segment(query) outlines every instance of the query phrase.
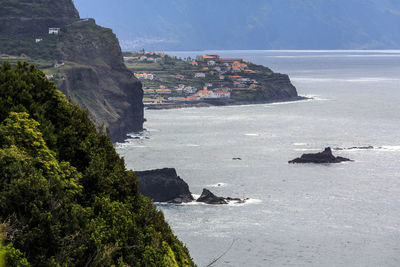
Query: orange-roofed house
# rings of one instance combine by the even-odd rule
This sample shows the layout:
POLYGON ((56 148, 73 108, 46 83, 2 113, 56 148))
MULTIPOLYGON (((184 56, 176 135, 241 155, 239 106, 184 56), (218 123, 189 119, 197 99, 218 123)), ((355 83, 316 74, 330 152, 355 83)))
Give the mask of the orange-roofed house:
POLYGON ((221 61, 219 62, 224 63, 228 63, 233 64, 235 62, 240 62, 240 63, 244 62, 243 59, 239 58, 226 58, 224 59, 224 58, 219 60, 221 61))
POLYGON ((255 74, 256 72, 252 70, 248 69, 244 70, 245 73, 250 74, 255 74))
POLYGON ((231 71, 235 73, 241 72, 243 70, 241 68, 237 66, 233 66, 231 71))
POLYGON ((196 59, 197 61, 202 62, 214 61, 218 61, 219 59, 219 55, 203 55, 201 56, 197 56, 196 59))
POLYGON ((171 90, 169 89, 157 89, 156 92, 158 94, 171 94, 171 90))

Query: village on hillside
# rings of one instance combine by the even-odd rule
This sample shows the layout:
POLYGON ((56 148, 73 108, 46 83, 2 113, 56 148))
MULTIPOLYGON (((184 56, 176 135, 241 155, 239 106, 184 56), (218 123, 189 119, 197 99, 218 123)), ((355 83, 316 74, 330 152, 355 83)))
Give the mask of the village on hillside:
POLYGON ((141 81, 143 85, 144 97, 143 101, 146 106, 168 104, 182 102, 191 102, 233 99, 239 100, 249 92, 261 87, 258 77, 272 73, 272 71, 265 67, 249 63, 240 58, 222 58, 218 55, 202 55, 195 58, 180 58, 174 55, 168 55, 163 52, 153 52, 137 51, 135 52, 124 52, 124 60, 127 67, 131 70, 133 75, 141 81))

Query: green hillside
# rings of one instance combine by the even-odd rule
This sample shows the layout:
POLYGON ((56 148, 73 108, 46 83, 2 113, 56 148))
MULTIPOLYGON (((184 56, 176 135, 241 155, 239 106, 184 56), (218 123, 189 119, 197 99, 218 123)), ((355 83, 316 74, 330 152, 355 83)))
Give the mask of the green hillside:
POLYGON ((5 62, 0 68, 0 218, 3 243, 0 249, 0 256, 5 254, 6 266, 194 266, 188 251, 174 235, 165 220, 162 213, 156 209, 150 200, 139 194, 137 178, 134 172, 126 170, 124 161, 116 152, 109 138, 91 122, 86 111, 70 103, 60 91, 56 90, 54 84, 46 79, 44 73, 32 65, 19 63, 13 67, 5 62))

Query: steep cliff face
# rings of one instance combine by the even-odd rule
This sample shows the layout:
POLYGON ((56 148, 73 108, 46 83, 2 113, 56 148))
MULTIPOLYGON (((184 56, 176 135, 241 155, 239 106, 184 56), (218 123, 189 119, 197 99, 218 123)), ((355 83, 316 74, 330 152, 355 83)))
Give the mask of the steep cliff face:
POLYGON ((296 89, 291 82, 289 76, 285 74, 275 73, 269 73, 271 74, 261 75, 257 76, 257 80, 262 83, 262 86, 257 87, 255 90, 250 90, 244 91, 239 89, 237 90, 233 90, 231 94, 232 99, 240 101, 262 102, 269 101, 291 99, 295 99, 299 96, 296 89))
POLYGON ((121 50, 117 39, 110 29, 103 28, 95 24, 94 20, 81 20, 66 26, 60 38, 57 47, 65 61, 72 63, 60 69, 64 74, 65 79, 61 81, 59 87, 73 102, 78 103, 89 110, 91 115, 97 123, 104 123, 109 129, 113 141, 122 141, 128 132, 133 131, 141 130, 143 123, 143 106, 142 101, 143 93, 141 88, 141 84, 125 66, 123 62, 121 50))
POLYGON ((89 110, 89 114, 96 123, 108 127, 113 141, 122 141, 128 132, 142 130, 143 120, 143 109, 141 84, 124 65, 118 40, 112 30, 98 26, 93 19, 81 19, 71 0, 0 0, 1 5, 0 18, 0 53, 15 55, 25 54, 34 59, 43 59, 49 61, 66 63, 63 67, 57 69, 60 78, 56 81, 59 89, 65 93, 73 102, 89 110), (62 28, 58 35, 49 35, 49 28, 62 28), (37 43, 36 39, 43 39, 37 43))

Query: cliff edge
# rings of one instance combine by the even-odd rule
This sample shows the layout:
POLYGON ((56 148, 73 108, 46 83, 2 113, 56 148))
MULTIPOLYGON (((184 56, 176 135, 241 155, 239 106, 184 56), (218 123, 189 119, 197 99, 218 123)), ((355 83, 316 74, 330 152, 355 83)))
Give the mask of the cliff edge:
POLYGON ((141 84, 124 65, 120 46, 118 40, 112 30, 97 25, 93 19, 80 19, 79 14, 71 0, 23 0, 19 1, 11 0, 0 0, 1 5, 0 18, 0 53, 19 56, 26 55, 32 61, 46 61, 48 66, 46 71, 53 76, 58 88, 75 104, 88 109, 90 116, 96 124, 108 127, 113 142, 123 141, 129 132, 141 130, 143 125, 143 106, 142 101, 143 93, 141 84), (50 28, 54 28, 55 32, 50 32, 50 28))

